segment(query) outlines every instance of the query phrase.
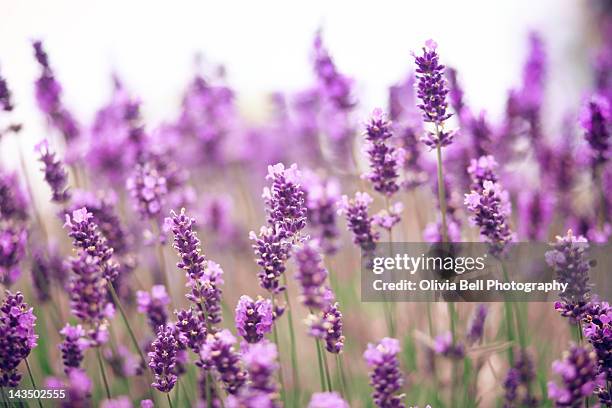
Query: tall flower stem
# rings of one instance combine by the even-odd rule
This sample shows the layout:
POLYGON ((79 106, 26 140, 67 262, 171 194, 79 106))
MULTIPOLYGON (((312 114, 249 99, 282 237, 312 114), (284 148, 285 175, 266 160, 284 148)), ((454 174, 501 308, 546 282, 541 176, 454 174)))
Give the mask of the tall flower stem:
MULTIPOLYGON (((278 355, 279 365, 278 374, 279 380, 281 387, 281 398, 283 402, 283 406, 286 406, 286 386, 285 386, 283 370, 281 359, 280 346, 277 325, 277 321, 274 321, 273 326, 273 337, 277 347, 278 351, 278 355)), ((275 296, 273 292, 271 296, 271 301, 274 308, 275 302, 275 296)))
POLYGON ((100 371, 103 381, 104 384, 107 397, 109 400, 112 398, 108 382, 101 353, 100 348, 100 346, 97 346, 96 349, 97 360, 98 360, 100 371))
POLYGON ((21 146, 21 137, 16 137, 18 144, 18 148, 19 160, 21 168, 25 182, 31 202, 30 204, 33 210, 34 216, 36 221, 40 228, 44 238, 45 242, 48 242, 48 233, 45 225, 38 209, 36 205, 32 186, 28 175, 26 163, 23 152, 21 146))
POLYGON ((125 311, 115 290, 110 280, 107 284, 109 291, 111 294, 113 301, 119 310, 121 316, 127 329, 132 342, 138 353, 141 359, 144 366, 146 367, 146 360, 144 354, 139 345, 134 333, 128 320, 125 311))
POLYGON ((326 378, 328 390, 330 392, 332 391, 333 387, 332 387, 330 370, 329 367, 324 347, 320 344, 321 351, 326 378))
POLYGON ((319 372, 320 379, 321 391, 326 391, 326 378, 325 373, 323 368, 322 355, 320 343, 318 338, 314 338, 314 340, 317 352, 317 356, 319 372))
POLYGON ((171 399, 168 392, 167 394, 166 392, 167 401, 170 408, 173 408, 173 403, 172 405, 171 399))
POLYGON ((159 242, 160 232, 159 227, 156 221, 152 219, 152 230, 155 237, 156 243, 155 242, 156 250, 156 254, 158 259, 158 263, 160 268, 160 272, 162 280, 167 289, 171 299, 172 299, 172 289, 170 286, 170 281, 167 274, 166 266, 166 262, 165 258, 163 245, 159 242))
MULTIPOLYGON (((29 362, 27 358, 24 359, 27 368, 28 374, 30 378, 31 383, 34 390, 38 390, 37 386, 35 382, 29 362)), ((37 398, 37 401, 40 408, 43 408, 40 398, 37 398)))
MULTIPOLYGON (((444 180, 443 173, 443 168, 441 146, 438 145, 436 148, 437 160, 437 170, 438 192, 438 197, 441 214, 441 226, 442 238, 443 242, 448 242, 447 222, 446 217, 447 206, 446 203, 446 196, 444 180)), ((440 133, 439 132, 438 128, 436 124, 436 133, 440 133)))
POLYGON ((287 315, 290 332, 290 344, 291 352, 292 370, 293 378, 295 389, 295 401, 299 401, 299 391, 300 385, 297 358, 296 339, 293 321, 292 313, 292 309, 288 292, 288 283, 286 274, 283 274, 283 282, 286 288, 284 292, 285 301, 287 306, 287 315))
MULTIPOLYGON (((396 320, 394 304, 388 302, 385 295, 383 299, 385 307, 385 312, 387 315, 388 322, 388 326, 390 337, 395 337, 396 333, 396 320)), ((389 249, 389 256, 393 258, 393 227, 388 229, 389 249)), ((385 205, 387 209, 390 209, 389 197, 385 194, 385 205)))
POLYGON ((349 389, 348 391, 348 383, 346 379, 343 362, 342 355, 340 354, 336 354, 336 359, 337 369, 339 373, 340 382, 341 386, 341 392, 343 397, 348 399, 350 403, 352 399, 349 389))

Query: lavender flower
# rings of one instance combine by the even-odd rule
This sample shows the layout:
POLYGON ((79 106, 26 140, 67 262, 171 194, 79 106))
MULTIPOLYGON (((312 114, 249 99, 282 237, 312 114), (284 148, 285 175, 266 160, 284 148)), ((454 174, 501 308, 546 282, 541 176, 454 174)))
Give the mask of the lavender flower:
POLYGON ((366 150, 369 157, 371 171, 362 176, 371 181, 375 190, 389 197, 399 190, 399 186, 397 182, 398 174, 398 159, 397 150, 389 143, 389 139, 393 136, 391 129, 391 122, 388 121, 381 109, 375 109, 372 114, 369 122, 367 123, 365 135, 366 139, 366 150))
POLYGON ((581 113, 580 122, 585 132, 585 137, 591 148, 591 153, 593 164, 593 168, 608 161, 610 154, 611 134, 610 126, 611 114, 609 102, 604 96, 595 95, 587 102, 581 113))
POLYGON ((539 34, 535 32, 531 32, 529 36, 529 54, 526 62, 523 68, 522 87, 519 94, 519 99, 521 106, 521 115, 531 122, 538 116, 544 94, 544 86, 546 71, 546 56, 544 44, 539 34))
POLYGON ((382 209, 379 213, 375 214, 372 218, 373 223, 378 226, 389 231, 402 220, 400 215, 403 210, 403 205, 400 201, 392 205, 387 209, 382 209))
POLYGON ((303 247, 297 250, 295 254, 295 259, 297 267, 296 276, 301 288, 300 301, 307 307, 311 309, 322 309, 326 302, 325 295, 326 289, 324 285, 329 273, 323 265, 323 261, 317 247, 311 243, 306 243, 303 247))
POLYGON ((106 319, 112 316, 114 312, 112 304, 107 302, 108 296, 106 281, 102 274, 98 260, 81 251, 80 255, 70 260, 70 265, 73 273, 68 284, 71 308, 73 314, 84 323, 91 327, 88 333, 89 338, 93 341, 94 345, 98 345, 106 342, 108 334, 106 328, 106 319))
POLYGON ((498 165, 494 157, 490 155, 485 156, 482 156, 477 159, 472 159, 468 168, 467 171, 470 176, 472 182, 470 189, 477 192, 482 192, 485 180, 495 183, 499 182, 496 172, 498 165))
POLYGON ((291 244, 283 238, 283 234, 271 227, 262 227, 258 236, 252 230, 249 235, 251 240, 255 242, 252 245, 256 258, 257 264, 261 267, 258 276, 261 287, 273 293, 279 293, 286 289, 280 283, 280 277, 286 271, 285 263, 290 256, 291 244))
POLYGON ((339 394, 335 392, 322 392, 320 393, 314 393, 311 398, 307 408, 350 408, 349 404, 341 398, 339 394))
POLYGON ((334 354, 338 354, 343 351, 345 338, 343 334, 343 316, 339 308, 339 303, 335 301, 335 297, 331 289, 326 288, 325 293, 325 299, 326 305, 319 313, 310 315, 307 321, 310 334, 323 340, 327 351, 334 354))
POLYGON ((523 222, 520 223, 520 235, 526 239, 532 241, 540 241, 546 239, 548 226, 552 216, 553 206, 554 203, 551 196, 538 190, 527 190, 519 195, 518 205, 520 218, 523 222))
POLYGON ((357 192, 354 199, 349 200, 345 194, 338 203, 338 214, 346 214, 349 231, 353 232, 354 237, 353 242, 359 246, 363 251, 370 252, 374 250, 377 241, 379 237, 378 233, 372 230, 373 219, 368 215, 368 209, 373 200, 367 193, 357 192))
POLYGON ((119 266, 114 262, 113 257, 114 249, 108 246, 106 238, 99 232, 97 224, 92 220, 93 215, 84 207, 77 210, 73 211, 72 216, 66 214, 66 220, 64 227, 69 230, 68 234, 73 240, 73 246, 80 249, 85 253, 95 259, 99 264, 102 270, 104 278, 111 282, 117 278, 119 271, 119 266))
POLYGON ((28 208, 29 204, 26 196, 20 186, 16 173, 5 173, 0 170, 0 218, 7 220, 12 219, 20 221, 26 221, 28 218, 28 208))
POLYGON ((50 150, 47 140, 44 140, 36 146, 36 152, 40 155, 39 160, 43 165, 42 172, 43 170, 45 180, 52 190, 52 201, 61 204, 67 202, 70 198, 71 194, 67 186, 68 182, 68 175, 63 166, 62 162, 55 157, 55 153, 50 150))
POLYGON ((210 333, 200 352, 200 356, 203 361, 215 367, 228 393, 234 395, 238 394, 240 390, 246 382, 247 374, 240 364, 240 358, 233 347, 236 342, 235 337, 227 330, 222 330, 212 335, 210 333))
POLYGON ((92 387, 92 382, 84 370, 78 369, 69 371, 67 380, 65 381, 58 378, 52 377, 47 378, 45 382, 45 387, 50 389, 65 390, 66 392, 66 398, 61 402, 60 406, 63 408, 86 407, 90 404, 90 400, 92 387))
POLYGON ((490 125, 487 121, 485 111, 481 111, 478 116, 470 115, 467 121, 467 128, 472 137, 473 149, 476 156, 479 157, 489 154, 492 146, 492 131, 490 125))
POLYGON ((585 337, 592 346, 596 353, 596 360, 599 372, 604 374, 607 381, 612 381, 612 309, 607 302, 590 302, 583 316, 582 330, 585 337))
POLYGON ((469 194, 465 195, 465 203, 469 211, 472 213, 471 222, 479 227, 481 235, 489 244, 491 253, 496 256, 501 255, 506 248, 507 244, 513 240, 513 235, 508 225, 508 218, 510 214, 510 205, 508 201, 508 195, 506 191, 502 190, 500 185, 487 180, 483 184, 483 188, 482 192, 473 191, 469 194))
POLYGON ((538 406, 538 401, 531 393, 530 388, 530 384, 535 378, 535 372, 533 362, 529 355, 523 351, 516 359, 513 365, 508 371, 503 383, 504 389, 504 408, 513 408, 522 406, 527 407, 534 407, 538 406))
POLYGON ((6 285, 10 285, 18 279, 21 273, 19 265, 24 258, 28 235, 25 227, 9 225, 4 226, 0 224, 0 281, 6 285))
POLYGON ((318 32, 314 41, 314 66, 315 72, 320 83, 320 88, 323 93, 332 103, 335 108, 339 110, 348 110, 354 106, 354 102, 351 96, 351 89, 352 83, 351 79, 339 72, 335 64, 328 51, 324 46, 322 39, 321 32, 318 32))
POLYGON ((484 332, 485 321, 488 313, 488 308, 482 304, 478 304, 471 318, 468 328, 466 338, 467 336, 467 343, 471 345, 481 340, 483 336, 484 332))
POLYGON ((377 407, 383 408, 392 407, 405 407, 402 401, 404 394, 395 395, 402 389, 404 381, 403 376, 399 368, 399 361, 397 356, 400 351, 399 341, 396 339, 385 337, 377 344, 368 343, 368 347, 364 354, 364 358, 367 364, 372 370, 370 374, 370 383, 374 390, 372 396, 377 407))
POLYGON ((436 51, 437 45, 434 41, 428 40, 423 48, 423 54, 420 56, 415 56, 417 79, 417 95, 421 102, 418 106, 421 110, 424 121, 434 124, 435 128, 434 132, 428 131, 426 136, 421 141, 431 148, 443 147, 451 144, 454 134, 444 130, 444 121, 453 116, 446 111, 448 107, 446 99, 448 91, 444 74, 445 66, 439 63, 439 57, 436 51))
POLYGON ((11 93, 8 87, 6 79, 0 75, 0 108, 4 111, 9 112, 13 110, 13 105, 11 99, 11 93))
POLYGON ((149 366, 155 376, 155 380, 151 385, 161 392, 167 393, 171 391, 178 379, 174 371, 177 361, 178 343, 174 335, 173 327, 167 326, 160 326, 157 333, 157 337, 151 345, 152 350, 148 354, 150 359, 149 366))
POLYGON ((37 347, 37 340, 38 336, 35 332, 35 325, 36 317, 33 313, 33 309, 24 302, 24 298, 21 292, 12 293, 6 290, 6 297, 0 307, 0 386, 5 387, 17 387, 21 379, 21 374, 16 370, 21 361, 27 358, 33 348, 37 347))
POLYGON ((591 285, 589 283, 589 277, 588 273, 590 265, 585 253, 589 247, 587 240, 582 236, 575 236, 570 229, 564 237, 557 236, 557 243, 553 245, 553 250, 546 252, 545 256, 547 264, 552 267, 556 274, 556 278, 559 282, 568 284, 566 290, 560 294, 562 301, 555 304, 555 308, 562 313, 563 316, 570 318, 570 321, 575 322, 580 319, 584 307, 589 298, 591 285))
POLYGON ((178 216, 174 211, 171 211, 171 217, 166 219, 166 224, 169 225, 174 235, 174 241, 173 246, 181 259, 177 264, 178 268, 185 271, 188 279, 189 292, 186 297, 191 301, 200 305, 205 309, 208 322, 212 324, 220 323, 222 319, 220 303, 222 292, 220 287, 223 283, 222 275, 223 271, 219 265, 206 259, 201 253, 200 241, 194 229, 195 219, 187 216, 183 208, 178 216))
POLYGON ((434 338, 434 351, 439 355, 453 359, 462 359, 465 355, 465 349, 462 343, 453 341, 452 335, 450 332, 446 332, 434 338))
POLYGON ((101 402, 100 407, 101 408, 133 408, 132 402, 128 396, 119 396, 119 397, 111 399, 107 399, 101 402))
POLYGON ((162 211, 168 191, 167 182, 166 178, 160 174, 153 164, 149 162, 137 165, 131 177, 127 180, 126 187, 134 201, 136 207, 142 219, 154 219, 158 218, 162 211))
POLYGON ((205 318, 200 312, 191 308, 189 309, 185 309, 175 312, 177 319, 176 326, 186 339, 188 347, 196 353, 198 353, 207 336, 207 330, 205 318))
POLYGON ((258 297, 255 301, 248 296, 242 295, 239 300, 235 312, 235 317, 237 332, 249 343, 256 343, 262 340, 265 334, 270 333, 273 323, 273 307, 272 303, 269 299, 265 299, 258 297))
POLYGON ((272 181, 271 187, 264 187, 263 197, 265 201, 268 215, 268 223, 280 232, 288 237, 299 239, 299 233, 306 225, 306 218, 307 210, 305 204, 305 195, 304 191, 301 187, 301 174, 296 164, 291 165, 287 170, 281 162, 272 166, 268 166, 268 174, 265 178, 272 181))
POLYGON ((70 324, 66 324, 66 326, 59 332, 64 336, 64 340, 60 343, 59 348, 61 353, 64 366, 64 371, 67 375, 72 369, 79 368, 84 358, 83 352, 89 345, 89 341, 85 338, 86 333, 81 325, 71 326, 70 324))
POLYGON ((170 303, 170 299, 164 285, 154 285, 151 289, 151 293, 144 291, 137 291, 136 295, 138 306, 138 312, 146 314, 149 325, 154 332, 156 332, 159 326, 166 325, 168 318, 167 307, 170 303))
POLYGON ((277 346, 273 343, 265 340, 258 343, 248 345, 242 356, 250 381, 246 394, 251 394, 253 391, 265 393, 274 399, 274 394, 277 393, 277 385, 274 376, 279 366, 277 361, 278 355, 277 346))
POLYGON ((303 186, 306 193, 306 201, 308 221, 311 228, 316 231, 315 238, 325 254, 332 254, 336 252, 338 247, 337 240, 339 233, 336 223, 336 216, 335 205, 340 197, 340 187, 336 179, 332 179, 322 180, 312 172, 307 172, 304 177, 304 181, 303 186))
POLYGON ((597 386, 602 385, 603 379, 597 372, 595 353, 576 345, 572 345, 569 350, 564 355, 562 360, 558 360, 553 363, 553 371, 559 375, 561 380, 561 385, 556 384, 552 381, 548 383, 548 397, 554 401, 556 407, 581 407, 585 399, 592 395, 597 386))

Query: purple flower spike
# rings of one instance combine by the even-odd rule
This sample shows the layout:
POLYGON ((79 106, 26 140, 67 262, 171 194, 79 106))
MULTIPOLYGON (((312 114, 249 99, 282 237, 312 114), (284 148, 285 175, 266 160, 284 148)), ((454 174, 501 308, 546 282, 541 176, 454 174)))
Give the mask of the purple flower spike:
POLYGON ((314 393, 311 398, 307 408, 350 408, 349 404, 341 398, 339 394, 335 392, 322 392, 320 393, 314 393))
POLYGON ((336 214, 335 207, 336 203, 340 197, 340 186, 337 180, 333 179, 322 180, 312 172, 306 172, 303 186, 306 192, 306 196, 307 214, 309 223, 309 227, 315 231, 315 237, 325 254, 332 254, 336 252, 338 248, 337 240, 339 233, 336 223, 336 214))
POLYGON ((85 338, 86 333, 81 325, 73 326, 67 324, 60 332, 64 337, 64 341, 58 346, 61 352, 65 373, 68 374, 72 369, 79 368, 84 358, 83 352, 89 345, 89 341, 85 338))
POLYGON ((127 180, 126 187, 134 201, 135 207, 138 211, 142 219, 157 219, 161 213, 163 209, 168 191, 167 182, 165 177, 161 175, 152 163, 147 162, 143 164, 138 164, 131 177, 127 180))
POLYGON ((273 307, 272 303, 269 299, 265 299, 258 297, 255 301, 248 296, 244 295, 240 297, 235 313, 236 327, 239 334, 249 343, 256 343, 262 340, 265 334, 269 333, 272 328, 274 316, 273 315, 273 307))
POLYGON ((432 123, 436 127, 434 132, 428 131, 427 136, 422 139, 423 143, 432 148, 442 147, 451 144, 454 134, 455 133, 444 130, 444 121, 453 116, 447 110, 448 106, 446 98, 448 93, 446 81, 444 74, 445 66, 439 63, 439 57, 436 50, 437 45, 434 41, 430 40, 426 42, 421 56, 415 56, 417 80, 417 95, 421 102, 418 106, 421 109, 424 122, 432 123))
POLYGON ((353 232, 354 237, 353 242, 359 246, 364 251, 369 252, 374 250, 379 234, 372 229, 373 220, 368 213, 369 206, 373 200, 367 193, 357 192, 354 198, 349 200, 346 195, 342 197, 338 204, 338 214, 346 214, 349 231, 353 232))
POLYGON ((495 183, 499 182, 496 172, 498 165, 494 157, 490 155, 485 156, 482 156, 477 159, 472 159, 468 168, 467 171, 470 176, 472 183, 470 187, 472 191, 482 192, 485 180, 495 183))
POLYGON ((612 307, 606 302, 590 302, 588 307, 583 317, 583 323, 582 328, 584 336, 591 344, 596 353, 598 369, 600 373, 603 373, 608 381, 612 381, 612 307))
POLYGON ((184 309, 176 312, 177 321, 176 326, 180 332, 184 335, 187 340, 187 346, 196 353, 198 353, 207 336, 207 329, 204 317, 200 312, 190 308, 190 309, 184 309))
POLYGON ((237 339, 227 330, 223 330, 214 334, 210 334, 202 348, 200 354, 202 361, 212 365, 218 372, 227 392, 232 395, 237 395, 246 382, 247 374, 240 363, 240 356, 235 352, 234 345, 237 339))
POLYGON ((549 225, 552 217, 554 202, 553 197, 540 190, 528 190, 521 193, 518 200, 519 218, 522 221, 519 226, 519 230, 520 236, 529 241, 541 241, 546 239, 549 225))
POLYGON ((322 37, 319 31, 314 39, 314 66, 315 72, 320 83, 320 87, 322 92, 332 103, 337 110, 347 110, 353 107, 355 104, 351 96, 351 91, 352 83, 351 79, 339 72, 332 58, 323 43, 322 37))
POLYGON ((452 336, 450 332, 444 332, 446 333, 437 336, 434 340, 434 351, 439 355, 453 359, 462 359, 465 355, 465 349, 462 343, 457 342, 453 342, 452 336))
POLYGON ((277 392, 277 386, 274 375, 279 366, 277 361, 278 355, 277 346, 273 343, 265 340, 255 344, 250 344, 243 353, 242 357, 250 379, 249 390, 254 391, 262 392, 271 396, 277 392))
POLYGON ((400 201, 390 206, 390 208, 381 210, 379 213, 375 214, 372 218, 374 224, 380 227, 389 231, 402 220, 400 215, 403 210, 403 205, 400 201))
POLYGON ((168 319, 167 307, 170 303, 170 298, 164 285, 154 285, 151 290, 151 293, 144 291, 137 291, 136 295, 138 307, 138 312, 146 314, 149 325, 154 332, 156 332, 159 326, 166 324, 168 319))
POLYGON ((481 340, 483 336, 484 332, 485 321, 488 313, 488 308, 482 304, 478 304, 472 316, 468 327, 467 334, 467 343, 470 345, 475 343, 481 340))
POLYGON ((177 354, 179 345, 175 337, 173 328, 167 325, 159 327, 156 338, 153 342, 151 346, 152 351, 148 353, 150 359, 149 366, 155 376, 155 380, 151 385, 161 392, 170 392, 173 388, 177 381, 177 377, 174 369, 177 362, 177 354))
POLYGON ((534 407, 538 406, 538 401, 531 393, 530 388, 530 383, 534 380, 536 375, 533 362, 529 354, 522 352, 516 359, 513 365, 508 371, 503 383, 504 391, 504 408, 512 408, 520 406, 530 407, 534 407))
POLYGON ((14 219, 20 221, 25 221, 29 218, 28 211, 29 204, 27 196, 21 187, 17 175, 14 173, 6 173, 0 170, 0 217, 7 220, 10 219, 14 219))
POLYGON ((39 155, 39 160, 43 165, 44 179, 50 187, 52 191, 52 201, 61 204, 67 202, 71 196, 68 186, 68 174, 61 161, 56 158, 56 154, 50 150, 47 140, 44 140, 35 147, 36 151, 39 155))
POLYGON ((0 307, 0 386, 5 387, 17 387, 21 379, 21 374, 16 370, 22 360, 26 359, 33 348, 37 346, 37 336, 35 332, 35 325, 36 317, 33 313, 33 309, 24 302, 24 298, 21 292, 12 293, 6 290, 6 297, 0 307))
POLYGON ((321 339, 325 342, 326 350, 331 353, 336 354, 341 353, 344 347, 345 336, 343 334, 343 316, 339 308, 339 304, 335 301, 335 297, 331 289, 326 288, 325 297, 326 305, 322 311, 318 314, 309 316, 307 323, 310 329, 310 334, 321 339))
POLYGON ((553 371, 558 374, 561 380, 561 384, 559 385, 552 382, 548 382, 548 397, 554 401, 557 407, 581 407, 585 399, 592 395, 596 388, 604 384, 603 377, 597 373, 595 353, 576 345, 572 345, 569 350, 565 354, 562 360, 558 360, 553 363, 553 371))
POLYGON ((503 254, 508 243, 513 241, 514 237, 508 224, 508 220, 510 213, 510 206, 507 192, 501 189, 500 185, 487 180, 483 184, 483 188, 482 192, 473 191, 469 194, 465 195, 465 203, 469 211, 472 213, 471 222, 480 228, 481 235, 489 244, 491 253, 496 256, 503 254))
POLYGON ((368 343, 368 347, 364 354, 364 358, 367 364, 371 368, 370 379, 370 383, 374 391, 372 396, 377 407, 381 408, 394 407, 405 407, 402 401, 404 394, 395 395, 402 389, 404 381, 403 376, 399 368, 399 364, 398 355, 400 351, 399 341, 397 339, 385 337, 377 344, 368 343))
POLYGON ((25 256, 28 235, 25 227, 8 225, 5 227, 0 225, 0 281, 8 286, 17 281, 21 273, 19 265, 25 256))
POLYGON ((8 87, 6 79, 0 75, 0 109, 4 111, 8 112, 12 111, 14 106, 11 101, 11 93, 8 87))
POLYGON ((329 273, 323 265, 323 261, 317 247, 311 243, 307 243, 295 252, 295 259, 297 267, 296 278, 300 284, 301 290, 300 300, 307 308, 320 310, 325 306, 326 302, 325 296, 326 292, 325 283, 329 273))
POLYGON ((610 123, 612 114, 609 101, 605 97, 598 95, 594 95, 586 104, 581 113, 580 122, 585 132, 585 137, 591 148, 591 154, 594 167, 606 162, 610 157, 610 146, 612 142, 610 135, 611 131, 610 123))
POLYGON ((381 109, 375 109, 372 114, 370 120, 367 124, 365 133, 366 143, 366 151, 369 158, 371 171, 362 176, 371 181, 375 190, 387 196, 391 196, 399 190, 399 186, 397 182, 398 176, 398 151, 389 143, 392 136, 391 123, 386 117, 381 109))
POLYGON ((78 369, 74 369, 69 372, 66 381, 55 377, 48 377, 45 381, 45 388, 61 390, 65 390, 66 396, 65 400, 59 405, 63 408, 85 407, 90 406, 91 391, 92 389, 92 382, 84 370, 78 369))
POLYGON ((272 181, 271 187, 265 187, 262 197, 264 198, 268 215, 268 223, 286 237, 300 239, 299 234, 302 229, 306 227, 306 217, 307 211, 305 203, 305 195, 304 191, 301 187, 301 182, 302 176, 296 164, 292 164, 287 170, 281 162, 272 166, 268 166, 268 174, 265 178, 272 181))
POLYGON ((69 230, 68 234, 73 240, 73 246, 80 249, 85 253, 95 259, 103 270, 103 274, 106 279, 112 282, 117 278, 119 271, 119 266, 114 262, 113 257, 114 249, 108 246, 106 238, 99 232, 97 224, 92 220, 93 216, 85 207, 73 211, 72 216, 66 214, 66 220, 64 227, 69 230))
POLYGON ((290 258, 291 243, 283 239, 282 235, 272 227, 262 227, 258 236, 252 230, 249 235, 253 242, 252 247, 256 257, 256 261, 260 268, 258 275, 261 287, 273 293, 279 293, 286 289, 280 283, 280 277, 286 271, 285 262, 290 258))

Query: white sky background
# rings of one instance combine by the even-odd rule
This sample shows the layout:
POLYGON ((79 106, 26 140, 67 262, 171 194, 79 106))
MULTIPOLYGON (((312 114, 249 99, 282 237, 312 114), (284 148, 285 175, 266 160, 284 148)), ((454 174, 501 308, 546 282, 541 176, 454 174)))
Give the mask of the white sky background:
MULTIPOLYGON (((177 113, 180 94, 193 72, 194 54, 200 51, 208 61, 226 64, 229 84, 237 90, 241 107, 257 108, 267 92, 278 90, 296 90, 312 84, 313 76, 309 57, 314 32, 322 25, 326 43, 341 70, 356 79, 362 109, 366 112, 377 106, 386 106, 387 86, 403 78, 414 62, 409 52, 419 49, 425 40, 433 37, 438 43, 443 62, 458 68, 468 101, 475 109, 485 108, 496 116, 503 110, 507 89, 519 83, 529 29, 539 29, 546 42, 549 58, 548 118, 557 121, 563 111, 577 106, 589 85, 588 18, 584 1, 569 0, 449 1, 214 1, 181 1, 167 2, 122 0, 91 1, 45 0, 0 0, 0 71, 8 80, 18 107, 14 116, 26 124, 24 136, 30 145, 44 136, 44 121, 34 105, 33 83, 40 70, 34 61, 30 41, 35 38, 43 39, 53 67, 64 88, 64 100, 82 122, 90 121, 97 108, 107 101, 111 89, 110 73, 116 69, 130 89, 143 100, 146 119, 153 124, 172 117, 177 113)), ((4 144, 3 162, 11 161, 4 144)))

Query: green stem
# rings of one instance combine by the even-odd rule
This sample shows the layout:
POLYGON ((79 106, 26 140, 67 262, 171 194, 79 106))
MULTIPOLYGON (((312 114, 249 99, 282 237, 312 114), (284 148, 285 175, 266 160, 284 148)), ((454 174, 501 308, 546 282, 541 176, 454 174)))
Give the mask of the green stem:
POLYGON ((173 405, 170 398, 169 393, 166 393, 167 399, 168 404, 170 408, 173 408, 173 405))
POLYGON ((294 401, 299 401, 299 392, 300 384, 297 357, 296 339, 293 321, 292 309, 288 292, 289 288, 288 287, 287 275, 286 272, 283 276, 283 282, 286 288, 284 291, 284 295, 287 309, 287 313, 288 321, 290 332, 290 346, 291 354, 292 370, 295 392, 294 401))
MULTIPOLYGON (((275 320, 273 324, 273 334, 274 342, 276 343, 279 363, 278 375, 281 388, 281 398, 283 402, 283 406, 287 406, 286 395, 286 386, 285 386, 283 370, 282 366, 280 349, 280 345, 277 326, 278 320, 275 320)), ((272 303, 274 308, 274 293, 272 296, 272 303)))
POLYGON ((133 331, 129 322, 126 314, 121 303, 112 283, 109 281, 107 285, 110 292, 113 300, 119 311, 123 321, 127 328, 130 337, 142 361, 143 366, 146 367, 147 365, 146 360, 133 331))
POLYGON ((112 399, 108 381, 104 367, 103 361, 101 353, 100 346, 96 346, 96 352, 99 365, 100 371, 103 381, 105 388, 107 399, 112 399))
MULTIPOLYGON (((446 201, 445 184, 444 186, 443 168, 441 148, 439 145, 436 149, 437 157, 437 169, 438 191, 438 197, 441 214, 441 220, 442 238, 443 242, 448 242, 447 226, 446 215, 447 210, 446 201)), ((439 133, 437 125, 436 127, 436 133, 439 133)))
POLYGON ((207 405, 208 408, 212 408, 213 404, 212 398, 211 385, 213 380, 210 371, 207 370, 206 373, 206 391, 205 389, 207 405))
MULTIPOLYGON (((25 358, 25 362, 27 369, 32 385, 33 389, 36 390, 38 389, 33 376, 32 371, 27 358, 25 358)), ((41 402, 40 398, 37 398, 37 401, 40 408, 43 408, 42 402, 41 402)))
POLYGON ((328 391, 331 392, 333 388, 332 386, 330 370, 328 364, 326 355, 326 351, 322 344, 320 346, 324 367, 326 378, 328 391))
POLYGON ((326 391, 326 382, 322 359, 321 349, 319 341, 317 338, 314 338, 315 343, 317 352, 318 365, 319 369, 320 381, 321 389, 323 392, 326 391))
POLYGON ((348 389, 348 384, 346 380, 345 372, 344 371, 344 367, 341 354, 336 354, 336 357, 337 369, 339 373, 341 388, 341 392, 343 397, 348 399, 350 403, 352 399, 350 393, 348 389))

